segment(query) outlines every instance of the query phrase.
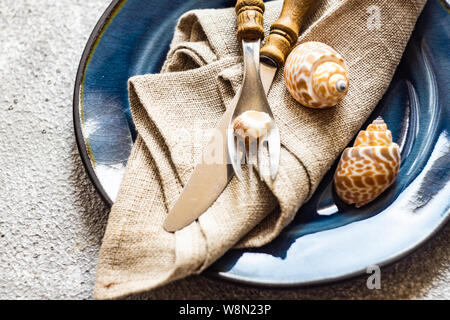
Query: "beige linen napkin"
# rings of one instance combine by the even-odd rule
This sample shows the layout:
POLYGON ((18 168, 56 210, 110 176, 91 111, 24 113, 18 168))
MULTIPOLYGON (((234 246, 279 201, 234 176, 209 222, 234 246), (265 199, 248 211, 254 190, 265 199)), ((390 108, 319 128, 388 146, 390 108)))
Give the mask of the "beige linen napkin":
MULTIPOLYGON (((350 75, 350 88, 345 100, 335 107, 325 110, 314 110, 300 106, 289 94, 284 85, 282 72, 278 72, 268 98, 281 133, 282 150, 279 174, 274 182, 256 179, 256 169, 251 170, 245 182, 240 183, 234 178, 214 204, 194 223, 175 233, 165 232, 162 226, 169 208, 173 205, 196 164, 200 161, 202 148, 206 140, 205 130, 214 128, 232 98, 242 79, 241 48, 235 37, 236 21, 234 9, 204 10, 190 11, 180 18, 162 74, 136 76, 129 80, 130 105, 138 134, 117 199, 111 211, 99 257, 95 297, 101 299, 118 297, 150 289, 189 275, 201 272, 233 246, 248 247, 261 246, 271 241, 293 219, 299 208, 313 193, 319 182, 343 149, 363 124, 387 88, 402 54, 425 0, 345 0, 324 0, 312 13, 305 25, 300 41, 321 41, 333 47, 345 57, 350 75)), ((267 2, 264 20, 266 33, 281 11, 282 1, 267 2)))

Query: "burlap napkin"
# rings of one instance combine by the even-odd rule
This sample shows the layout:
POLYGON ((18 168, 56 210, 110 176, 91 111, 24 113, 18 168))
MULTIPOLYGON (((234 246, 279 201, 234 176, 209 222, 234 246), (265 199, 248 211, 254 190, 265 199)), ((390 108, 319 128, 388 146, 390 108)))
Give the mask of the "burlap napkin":
MULTIPOLYGON (((111 211, 99 258, 95 296, 101 299, 118 297, 150 289, 204 270, 233 246, 247 247, 264 245, 272 240, 293 219, 299 208, 312 194, 322 177, 367 118, 387 88, 402 54, 425 0, 347 0, 325 0, 314 10, 306 23, 299 41, 321 41, 333 47, 345 57, 350 73, 350 90, 343 102, 329 110, 314 110, 300 106, 288 93, 283 82, 282 72, 278 72, 268 98, 281 133, 282 152, 279 174, 274 182, 253 179, 257 169, 251 170, 244 183, 240 183, 234 178, 214 204, 197 221, 175 233, 165 232, 162 225, 169 208, 173 205, 201 156, 201 152, 207 136, 202 133, 215 126, 228 105, 242 79, 241 48, 235 37, 236 17, 233 8, 216 10, 197 10, 189 12, 180 18, 168 55, 161 74, 137 76, 129 80, 129 93, 131 110, 139 134, 132 151, 118 197, 111 211)), ((267 2, 264 17, 266 33, 280 13, 282 1, 267 2)))

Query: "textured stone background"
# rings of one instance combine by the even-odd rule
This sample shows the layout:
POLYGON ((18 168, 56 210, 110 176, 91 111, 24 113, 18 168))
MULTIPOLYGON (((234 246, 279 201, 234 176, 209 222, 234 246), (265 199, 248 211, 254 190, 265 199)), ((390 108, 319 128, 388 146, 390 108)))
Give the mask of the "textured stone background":
MULTIPOLYGON (((109 0, 0 0, 0 7, 0 136, 0 299, 88 299, 92 297, 97 256, 109 210, 102 202, 89 182, 77 152, 72 123, 72 96, 76 71, 81 54, 90 32, 108 4, 109 0)), ((430 241, 413 254, 393 265, 382 269, 382 290, 368 290, 365 285, 366 278, 362 277, 327 286, 288 290, 272 290, 241 286, 199 276, 193 277, 133 298, 191 298, 195 299, 208 298, 375 298, 431 298, 450 299, 450 226, 448 225, 430 241)))

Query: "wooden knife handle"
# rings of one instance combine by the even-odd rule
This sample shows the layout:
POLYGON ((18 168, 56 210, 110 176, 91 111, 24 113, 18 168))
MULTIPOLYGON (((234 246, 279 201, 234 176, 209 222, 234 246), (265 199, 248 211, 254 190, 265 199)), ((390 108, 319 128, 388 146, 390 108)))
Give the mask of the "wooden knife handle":
POLYGON ((237 0, 235 10, 237 17, 237 22, 238 26, 237 35, 239 41, 244 40, 251 40, 262 39, 264 38, 263 19, 263 15, 265 8, 264 4, 262 0, 237 0))
POLYGON ((277 21, 272 24, 270 29, 270 33, 265 43, 260 52, 261 56, 268 57, 276 63, 278 67, 283 65, 287 56, 298 39, 300 29, 303 23, 306 14, 310 8, 318 0, 284 0, 282 10, 280 16, 277 21))

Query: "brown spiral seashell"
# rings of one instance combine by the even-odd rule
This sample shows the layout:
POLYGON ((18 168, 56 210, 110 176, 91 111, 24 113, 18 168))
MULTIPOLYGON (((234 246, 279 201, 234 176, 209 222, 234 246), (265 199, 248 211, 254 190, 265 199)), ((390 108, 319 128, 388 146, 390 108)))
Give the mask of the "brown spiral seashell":
POLYGON ((322 108, 334 106, 344 98, 348 91, 349 83, 347 69, 343 57, 332 48, 324 43, 316 42, 305 42, 295 47, 287 58, 284 70, 284 77, 287 88, 290 93, 298 102, 307 107, 316 108, 322 108))
POLYGON ((398 175, 400 164, 400 153, 398 144, 392 142, 392 135, 382 118, 379 117, 364 130, 360 131, 354 143, 353 147, 344 149, 334 176, 334 182, 336 193, 342 200, 348 204, 354 204, 358 208, 374 200, 393 183, 398 175))
POLYGON ((271 121, 270 115, 264 112, 250 110, 244 112, 235 119, 233 123, 233 128, 236 133, 243 138, 255 140, 266 135, 271 121))

